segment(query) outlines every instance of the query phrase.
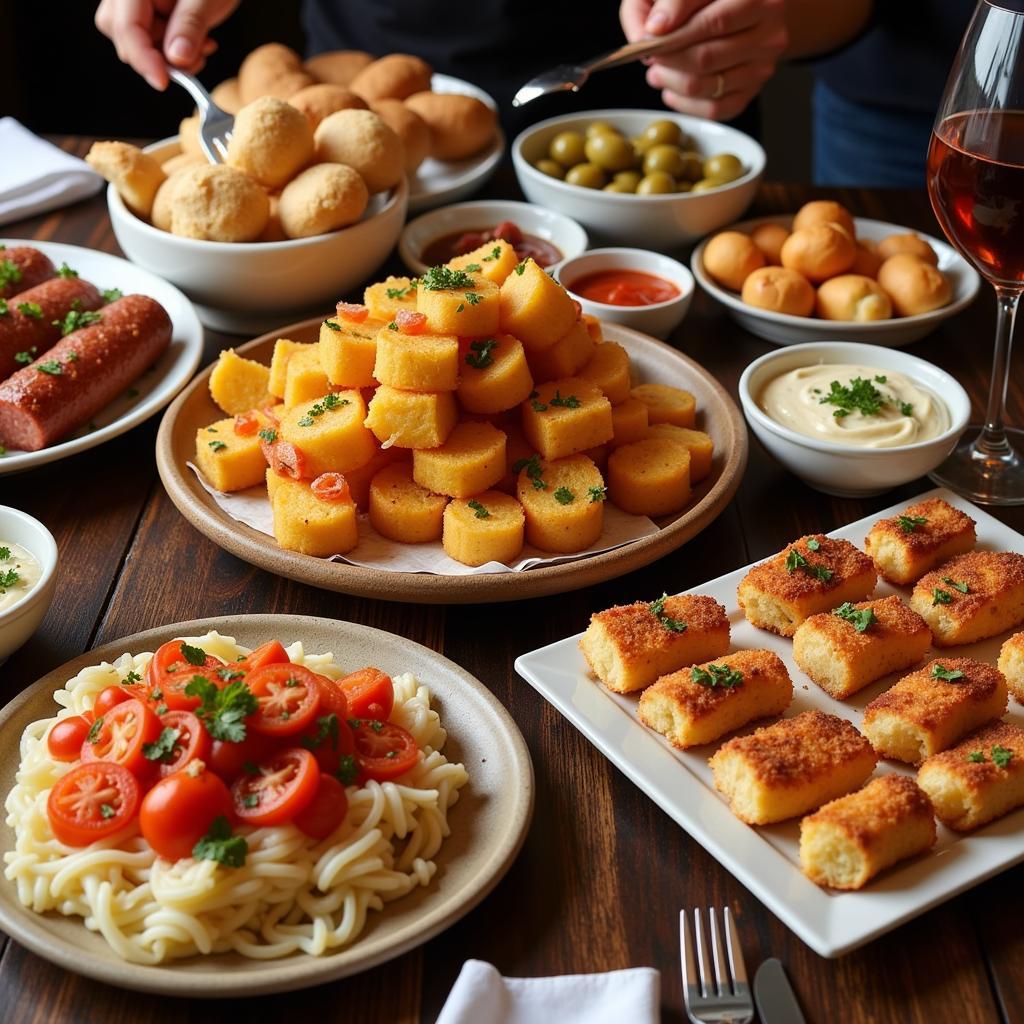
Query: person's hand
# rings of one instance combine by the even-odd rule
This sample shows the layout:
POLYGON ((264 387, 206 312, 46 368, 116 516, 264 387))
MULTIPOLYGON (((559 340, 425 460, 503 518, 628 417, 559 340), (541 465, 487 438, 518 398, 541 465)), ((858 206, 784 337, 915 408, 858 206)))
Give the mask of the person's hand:
POLYGON ((778 61, 788 45, 784 0, 621 0, 620 21, 629 42, 648 36, 662 36, 685 25, 678 47, 648 60, 647 83, 660 91, 664 104, 677 111, 716 120, 730 120, 745 108, 774 73, 778 61))
POLYGON ((113 41, 119 58, 139 73, 150 85, 159 90, 165 89, 168 83, 165 61, 191 72, 200 70, 208 57, 216 48, 216 43, 206 35, 209 30, 224 21, 238 5, 239 0, 102 0, 96 11, 95 25, 113 41), (162 44, 163 56, 156 45, 162 44))

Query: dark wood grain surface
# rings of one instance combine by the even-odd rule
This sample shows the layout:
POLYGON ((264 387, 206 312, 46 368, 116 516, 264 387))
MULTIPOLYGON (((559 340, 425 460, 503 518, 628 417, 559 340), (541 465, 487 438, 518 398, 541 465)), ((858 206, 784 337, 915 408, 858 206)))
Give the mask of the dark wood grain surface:
MULTIPOLYGON (((835 528, 931 486, 925 479, 871 500, 834 499, 812 491, 784 472, 752 439, 750 463, 736 500, 697 541, 641 571, 585 591, 513 605, 443 607, 390 604, 319 592, 253 568, 220 551, 187 524, 163 493, 154 465, 155 420, 99 448, 22 475, 0 477, 0 503, 15 505, 44 521, 58 541, 61 562, 58 594, 39 632, 0 671, 0 702, 5 702, 47 671, 94 645, 152 626, 183 619, 251 611, 327 615, 390 630, 442 652, 482 680, 510 710, 529 744, 537 777, 536 813, 524 850, 506 878, 474 912, 425 946, 363 975, 309 991, 232 1003, 231 1016, 253 1022, 305 1019, 350 1024, 433 1022, 466 958, 490 959, 505 975, 544 975, 650 965, 661 969, 664 1020, 683 1022, 676 914, 679 907, 729 904, 737 916, 748 967, 773 954, 783 960, 810 1023, 918 1024, 1024 1022, 1024 932, 1020 920, 1024 865, 1006 872, 841 960, 819 958, 595 750, 512 670, 515 656, 583 628, 591 611, 626 599, 684 589, 770 554, 798 534, 835 528)), ((126 993, 64 972, 4 938, 0 958, 0 1022, 197 1022, 225 1012, 212 1004, 126 993)), ((910 350, 957 374, 980 412, 988 380, 994 315, 992 295, 984 290, 976 304, 910 350)), ((700 294, 672 342, 715 373, 733 395, 743 368, 769 346, 738 329, 708 298, 700 294)), ((118 253, 101 198, 0 229, 0 235, 61 241, 118 253)), ((845 191, 837 194, 855 213, 938 233, 924 193, 845 191)), ((790 212, 816 193, 804 186, 766 185, 750 215, 790 212)), ((1008 405, 1011 424, 1024 421, 1024 374, 1012 378, 1008 405)), ((489 195, 517 195, 515 182, 506 168, 488 188, 489 195)), ((1024 509, 994 511, 1003 521, 1024 532, 1024 509)), ((230 339, 207 331, 206 359, 211 360, 230 339)), ((85 140, 65 140, 66 149, 84 153, 85 140)))

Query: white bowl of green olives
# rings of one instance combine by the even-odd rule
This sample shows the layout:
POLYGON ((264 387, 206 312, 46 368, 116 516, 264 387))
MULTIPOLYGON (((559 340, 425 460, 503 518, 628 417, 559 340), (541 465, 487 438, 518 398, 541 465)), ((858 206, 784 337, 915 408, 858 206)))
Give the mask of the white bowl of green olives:
POLYGON ((513 163, 521 188, 530 201, 566 213, 600 238, 658 249, 669 249, 687 244, 738 218, 753 200, 765 166, 765 152, 754 139, 726 125, 668 111, 611 109, 586 112, 544 120, 518 135, 512 146, 513 163))

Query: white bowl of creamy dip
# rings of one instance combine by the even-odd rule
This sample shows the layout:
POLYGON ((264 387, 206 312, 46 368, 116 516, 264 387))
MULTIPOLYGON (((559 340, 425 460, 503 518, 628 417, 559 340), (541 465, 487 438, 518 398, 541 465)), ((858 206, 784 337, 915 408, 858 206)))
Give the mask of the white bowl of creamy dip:
POLYGON ((11 507, 0 505, 0 664, 25 643, 38 627, 50 605, 55 591, 58 554, 54 538, 42 523, 23 512, 11 507))
POLYGON ((858 497, 881 493, 930 473, 950 454, 969 420, 971 407, 967 393, 952 376, 931 363, 901 351, 867 344, 823 341, 794 345, 768 353, 750 364, 740 378, 739 393, 746 419, 756 437, 780 463, 815 489, 838 496, 858 497))

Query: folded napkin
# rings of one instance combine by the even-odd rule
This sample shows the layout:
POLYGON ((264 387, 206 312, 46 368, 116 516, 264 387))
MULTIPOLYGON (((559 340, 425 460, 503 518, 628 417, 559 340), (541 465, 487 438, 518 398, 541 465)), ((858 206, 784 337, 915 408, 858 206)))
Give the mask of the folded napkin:
POLYGON ((637 968, 603 973, 534 978, 503 978, 492 964, 470 959, 465 964, 438 1019, 437 1024, 585 1024, 657 1024, 659 1017, 659 972, 652 968, 637 968))
POLYGON ((84 162, 31 133, 12 117, 2 117, 0 121, 0 224, 34 215, 92 196, 103 187, 103 179, 84 162))

